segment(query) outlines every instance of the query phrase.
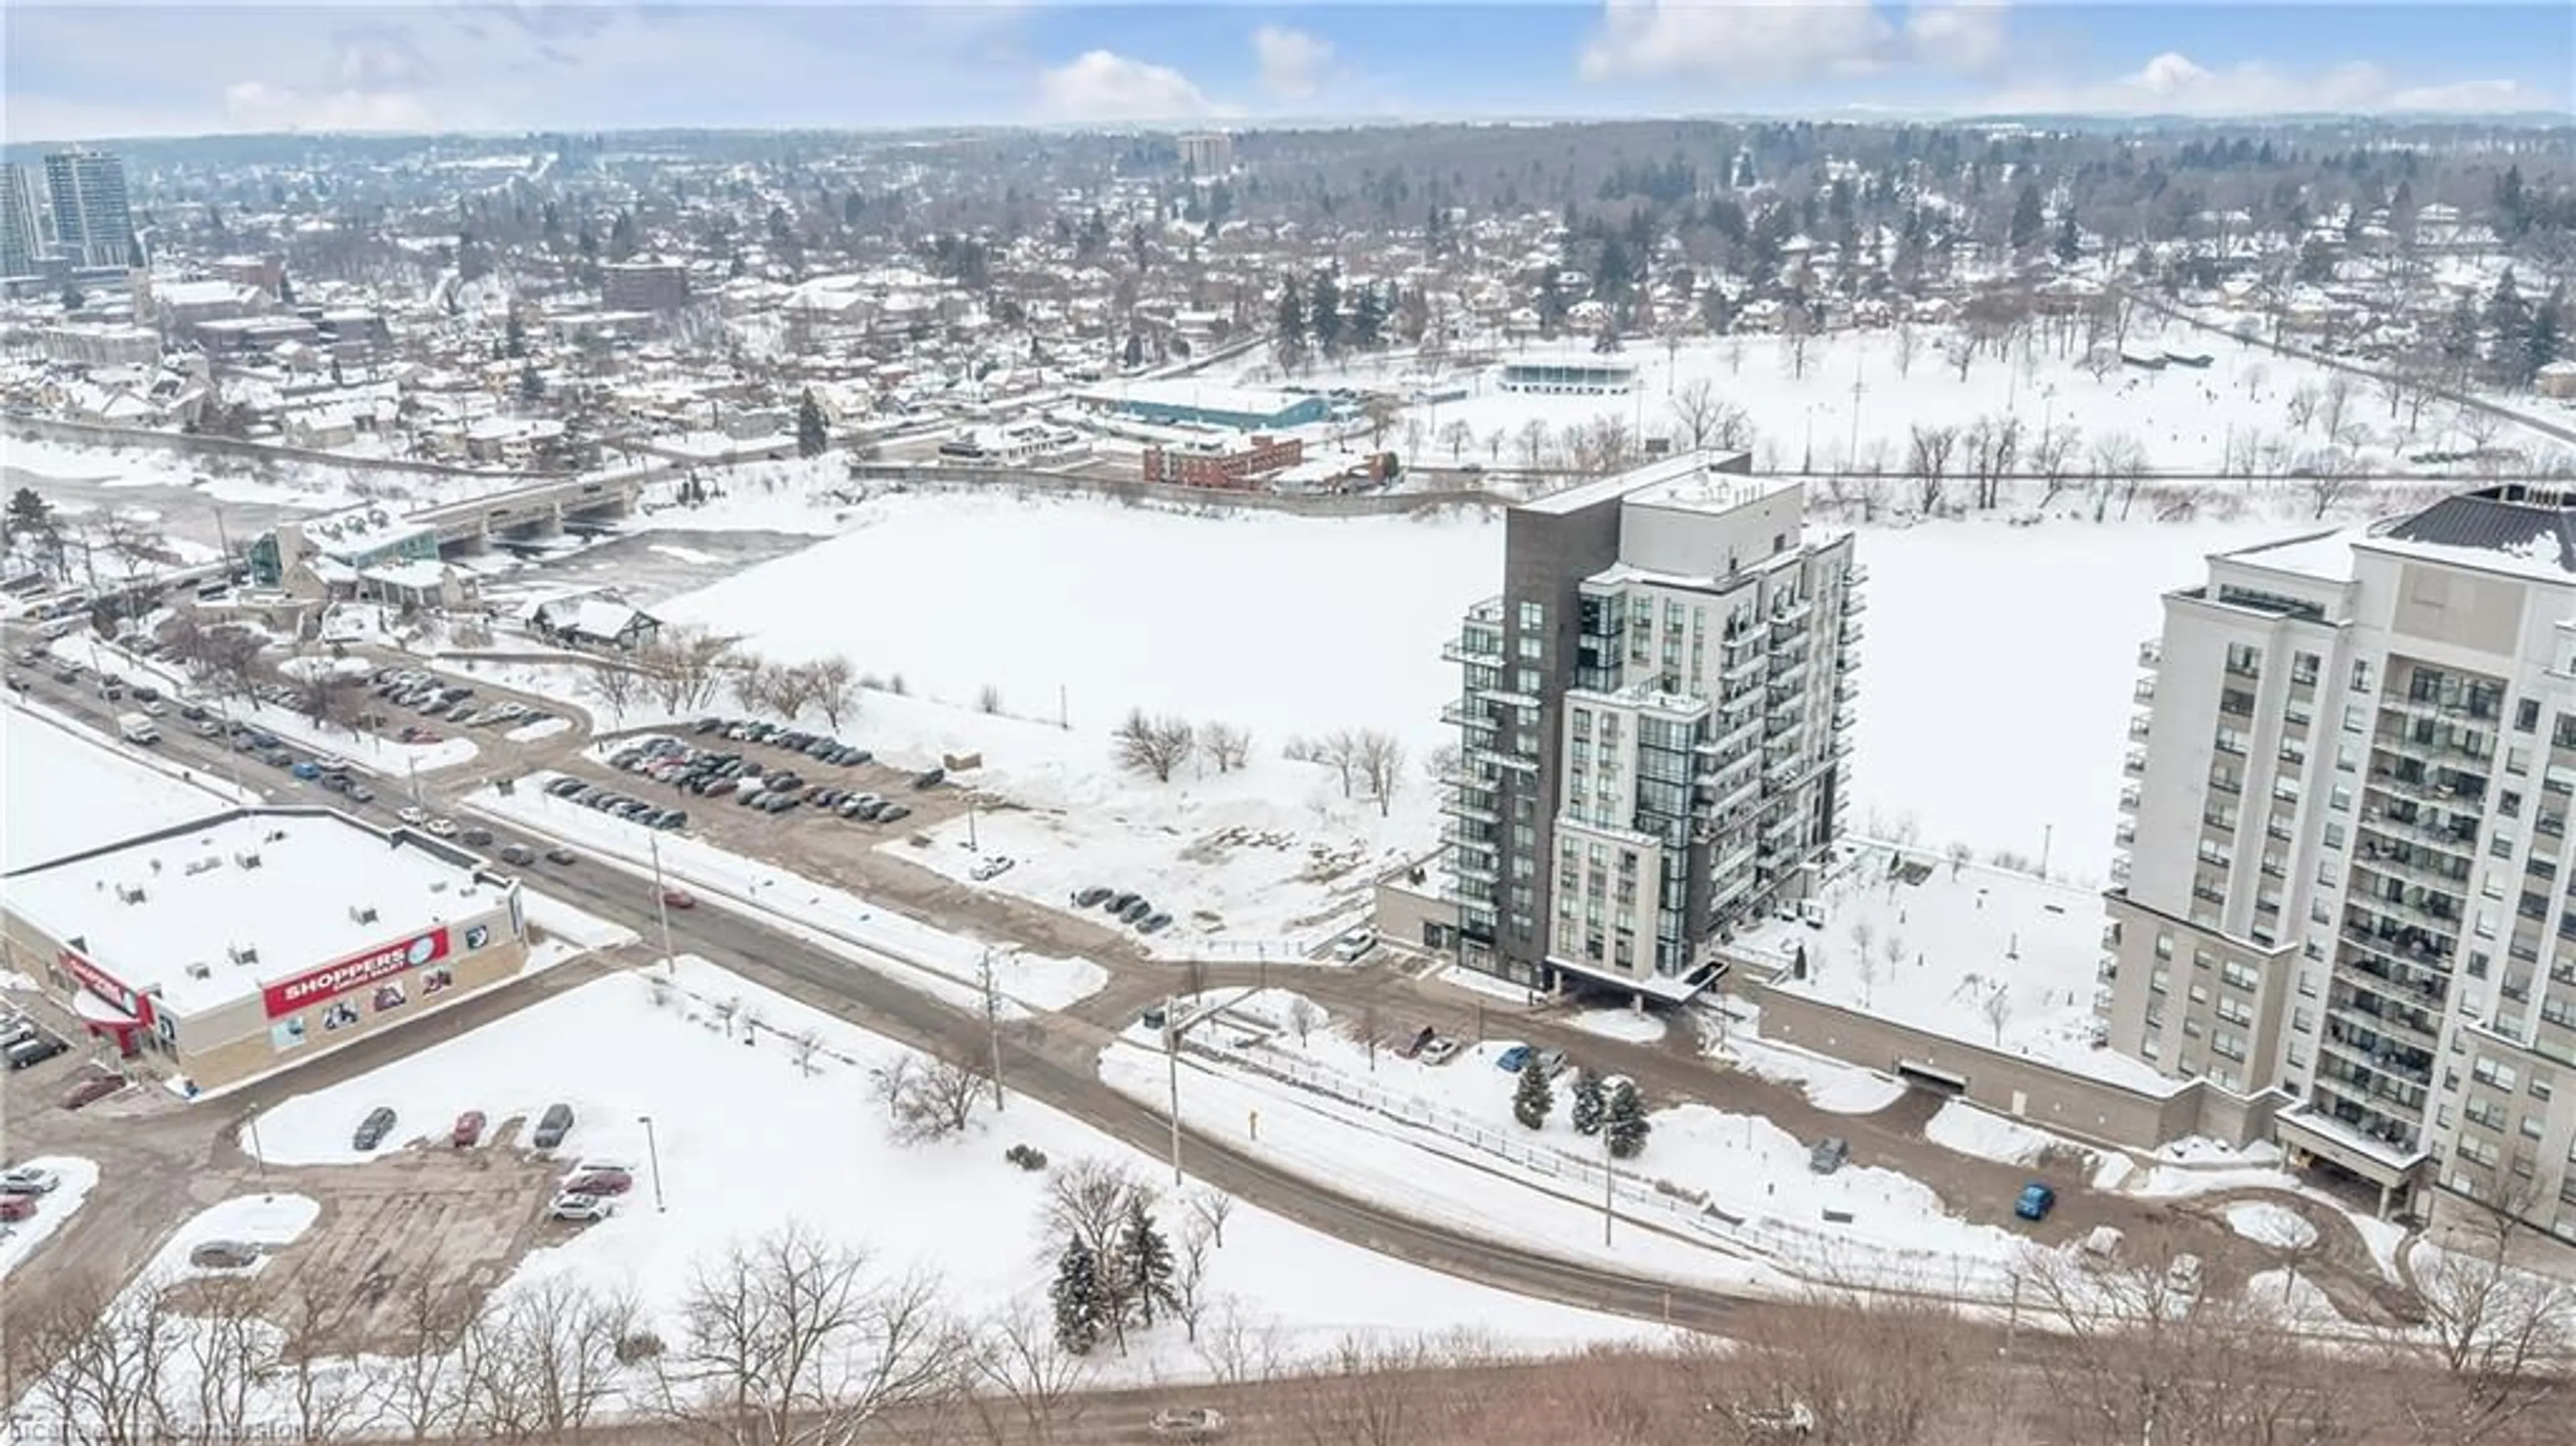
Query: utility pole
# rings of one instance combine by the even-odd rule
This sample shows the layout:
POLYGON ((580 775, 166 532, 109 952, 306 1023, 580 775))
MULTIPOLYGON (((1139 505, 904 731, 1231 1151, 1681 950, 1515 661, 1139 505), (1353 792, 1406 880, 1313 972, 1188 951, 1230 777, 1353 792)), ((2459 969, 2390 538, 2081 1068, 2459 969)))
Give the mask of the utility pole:
POLYGON ((251 1139, 252 1151, 263 1195, 268 1193, 268 1181, 264 1150, 259 1139, 257 1123, 258 1110, 255 1106, 246 1117, 246 1126, 251 1139))
POLYGON ((991 1055, 991 1073, 995 1108, 998 1113, 1004 1108, 1003 1062, 999 1029, 999 1003, 992 961, 992 950, 988 945, 982 952, 980 970, 991 1055))
POLYGON ((975 801, 971 791, 966 798, 967 819, 969 835, 969 846, 972 853, 980 853, 980 844, 978 838, 975 801))
POLYGON ((648 834, 648 845, 652 867, 654 892, 663 950, 665 976, 669 977, 675 970, 675 957, 670 924, 668 895, 664 883, 658 851, 658 833, 648 834))
POLYGON ((651 1166, 653 1186, 657 1213, 666 1213, 667 1207, 660 1175, 657 1137, 653 1118, 649 1115, 641 1115, 637 1118, 646 1131, 648 1146, 648 1158, 651 1166))
POLYGON ((1180 1023, 1175 999, 1167 994, 1164 1006, 1164 1034, 1166 1047, 1169 1093, 1170 1151, 1175 1187, 1182 1185, 1185 1181, 1182 1165, 1182 1125, 1178 1083, 1177 1053, 1180 1031, 1180 1023))
POLYGON ((1605 1124, 1600 1133, 1603 1143, 1604 1155, 1603 1159, 1605 1183, 1603 1207, 1603 1227, 1605 1248, 1612 1245, 1613 1224, 1615 1216, 1615 1156, 1610 1148, 1611 1131, 1605 1124))

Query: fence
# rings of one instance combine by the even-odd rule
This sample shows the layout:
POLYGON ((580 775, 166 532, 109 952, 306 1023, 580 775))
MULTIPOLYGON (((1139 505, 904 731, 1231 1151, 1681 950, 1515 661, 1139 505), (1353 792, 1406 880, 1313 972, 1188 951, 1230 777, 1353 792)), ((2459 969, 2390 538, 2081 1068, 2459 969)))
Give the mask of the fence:
POLYGON ((1955 1301, 2001 1305, 2014 1298, 2014 1271, 2007 1263, 1832 1234, 1771 1217, 1736 1217, 1714 1206, 1705 1193, 1506 1133, 1418 1097, 1398 1094, 1316 1065, 1210 1040, 1187 1039, 1185 1049, 1213 1062, 1266 1077, 1376 1114, 1566 1187, 1550 1192, 1585 1201, 1609 1200, 1614 1215, 1695 1239, 1733 1255, 1762 1258, 1793 1275, 1843 1288, 1882 1292, 1934 1294, 1955 1301))

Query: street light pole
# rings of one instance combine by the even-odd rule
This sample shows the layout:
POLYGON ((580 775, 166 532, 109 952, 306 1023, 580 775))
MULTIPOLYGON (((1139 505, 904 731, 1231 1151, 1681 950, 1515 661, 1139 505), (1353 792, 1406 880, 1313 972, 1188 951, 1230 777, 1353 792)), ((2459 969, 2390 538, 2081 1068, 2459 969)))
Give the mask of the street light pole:
POLYGON ((246 1126, 250 1136, 256 1169, 264 1196, 268 1189, 264 1150, 259 1139, 257 1123, 258 1109, 254 1105, 246 1119, 246 1126))
POLYGON ((658 833, 648 833, 648 844, 653 874, 653 884, 663 951, 663 960, 666 978, 675 971, 675 956, 670 925, 668 894, 664 882, 658 853, 658 833))
POLYGON ((1180 1029, 1175 1000, 1167 994, 1164 1006, 1164 1033, 1167 1057, 1169 1095, 1170 1151, 1175 1187, 1182 1185, 1185 1179, 1182 1166, 1182 1123, 1178 1085, 1177 1052, 1180 1029))
POLYGON ((1613 1226, 1615 1215, 1615 1157, 1610 1146, 1611 1130, 1605 1126, 1600 1132, 1603 1141, 1605 1186, 1603 1210, 1604 1246, 1611 1247, 1613 1226))
POLYGON ((998 1113, 1004 1108, 1003 1062, 999 1030, 999 1002, 992 962, 992 952, 989 946, 983 950, 980 969, 991 1056, 991 1070, 995 1108, 998 1113))
POLYGON ((648 1158, 651 1168, 657 1213, 666 1213, 667 1207, 660 1175, 657 1138, 653 1118, 648 1115, 639 1115, 638 1119, 645 1129, 648 1145, 648 1158))

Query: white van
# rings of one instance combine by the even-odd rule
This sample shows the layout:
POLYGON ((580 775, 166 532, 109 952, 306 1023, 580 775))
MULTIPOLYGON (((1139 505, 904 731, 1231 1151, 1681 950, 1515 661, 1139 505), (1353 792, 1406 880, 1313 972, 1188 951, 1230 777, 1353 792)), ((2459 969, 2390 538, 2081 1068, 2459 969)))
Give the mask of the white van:
POLYGON ((162 739, 157 726, 147 714, 137 711, 121 714, 117 720, 119 732, 125 741, 139 745, 157 744, 162 739))

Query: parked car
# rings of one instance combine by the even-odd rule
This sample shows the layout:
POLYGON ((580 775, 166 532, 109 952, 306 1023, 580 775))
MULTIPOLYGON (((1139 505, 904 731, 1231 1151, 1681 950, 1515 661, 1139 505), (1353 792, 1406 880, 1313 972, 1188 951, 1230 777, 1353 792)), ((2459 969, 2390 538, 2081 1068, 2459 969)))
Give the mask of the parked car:
POLYGON ((1821 1175, 1835 1174, 1848 1160, 1850 1152, 1847 1141, 1840 1137, 1826 1137, 1811 1147, 1810 1168, 1812 1172, 1821 1175))
POLYGON ((612 1196, 625 1194, 632 1187, 632 1176, 626 1171, 610 1169, 585 1171, 573 1179, 566 1187, 566 1192, 593 1195, 612 1196))
POLYGON ((1108 900, 1112 895, 1112 891, 1104 886, 1088 886, 1071 895, 1072 904, 1078 908, 1092 908, 1108 900))
POLYGON ((532 1147, 540 1149, 552 1149, 559 1146, 574 1124, 574 1113, 568 1105, 559 1103, 548 1106, 531 1136, 532 1147))
POLYGON ((52 1192, 60 1185, 60 1178, 55 1172, 34 1166, 22 1166, 0 1173, 0 1194, 25 1195, 39 1195, 52 1192))
POLYGON ((188 1261, 192 1267, 211 1270, 244 1270, 256 1265, 262 1256, 258 1245, 242 1241, 218 1240, 203 1242, 191 1248, 188 1261))
POLYGON ((388 1107, 376 1107, 364 1118, 353 1136, 353 1148, 363 1152, 370 1152, 378 1148, 394 1128, 397 1117, 395 1111, 388 1107))
POLYGON ((1375 946, 1377 939, 1374 929, 1365 926, 1350 930, 1335 941, 1331 952, 1337 961, 1347 963, 1356 961, 1367 953, 1375 946))
POLYGON ((461 1149, 471 1148, 478 1144, 486 1127, 486 1115, 481 1110, 469 1110, 461 1113, 451 1130, 450 1143, 452 1148, 461 1149))
POLYGON ((911 786, 917 790, 925 790, 938 786, 945 778, 945 770, 936 766, 915 775, 911 786))
POLYGON ((121 1090, 126 1083, 122 1076, 113 1073, 88 1076, 75 1085, 63 1098, 63 1109, 77 1111, 121 1090))
POLYGON ((1168 1408, 1157 1413, 1149 1426, 1155 1434, 1182 1440, 1200 1441, 1213 1439, 1222 1434, 1226 1426, 1226 1419, 1221 1412, 1209 1407, 1168 1408))
POLYGON ((417 827, 426 824, 429 817, 426 811, 416 806, 407 806, 398 810, 396 816, 399 821, 407 825, 417 827))
POLYGON ((1418 1058, 1426 1047, 1437 1038, 1436 1030, 1432 1026, 1424 1025, 1403 1044, 1399 1046, 1396 1052, 1399 1058, 1410 1059, 1418 1058))
POLYGON ((1513 1044, 1497 1055, 1495 1062, 1497 1067, 1507 1072, 1518 1073, 1526 1066, 1533 1054, 1531 1047, 1524 1044, 1513 1044))
POLYGON ((889 823, 898 821, 909 816, 912 811, 908 805, 889 801, 879 805, 874 815, 873 821, 881 823, 889 823))
POLYGON ((571 1223, 592 1223, 606 1218, 615 1212, 613 1202, 600 1196, 566 1192, 554 1198, 548 1211, 555 1220, 571 1223))
POLYGON ((970 871, 970 877, 977 882, 988 881, 1011 869, 1016 861, 1007 856, 995 855, 979 861, 970 871))
POLYGON ((32 1218, 36 1214, 37 1197, 17 1195, 0 1195, 0 1222, 21 1222, 32 1218))
POLYGON ((576 862, 578 856, 569 847, 556 846, 546 849, 543 856, 549 863, 560 865, 570 865, 576 862))
POLYGON ((41 1065, 69 1051, 70 1046, 60 1038, 40 1031, 32 1037, 7 1047, 6 1059, 11 1070, 25 1070, 41 1065))
POLYGON ((453 821, 444 817, 436 817, 431 819, 424 825, 425 831, 435 837, 443 839, 455 837, 458 832, 458 827, 453 821))
POLYGON ((365 784, 353 781, 346 790, 346 795, 352 802, 365 803, 373 800, 376 796, 373 790, 365 784))
POLYGON ((2056 1202, 2056 1195, 2052 1187, 2038 1182, 2025 1183, 2016 1203, 2015 1214, 2021 1219, 2034 1222, 2043 1221, 2053 1209, 2056 1202))
POLYGON ((1123 921, 1132 925, 1140 923, 1154 912, 1149 900, 1137 896, 1124 910, 1119 911, 1119 916, 1123 921))
POLYGON ((504 862, 515 865, 527 865, 536 858, 535 850, 524 844, 514 842, 501 847, 500 856, 504 862))
POLYGON ((1566 1069, 1570 1061, 1562 1050, 1550 1047, 1538 1050, 1533 1057, 1533 1063, 1544 1077, 1553 1079, 1566 1069))
POLYGON ((1164 912, 1157 911, 1147 915, 1144 919, 1136 923, 1135 927, 1140 934, 1151 935, 1159 933, 1168 928, 1172 922, 1172 916, 1164 912))
POLYGON ((1461 1042, 1453 1038, 1442 1037, 1433 1040, 1421 1052, 1421 1061, 1428 1065, 1442 1065, 1457 1056, 1463 1049, 1461 1042))

